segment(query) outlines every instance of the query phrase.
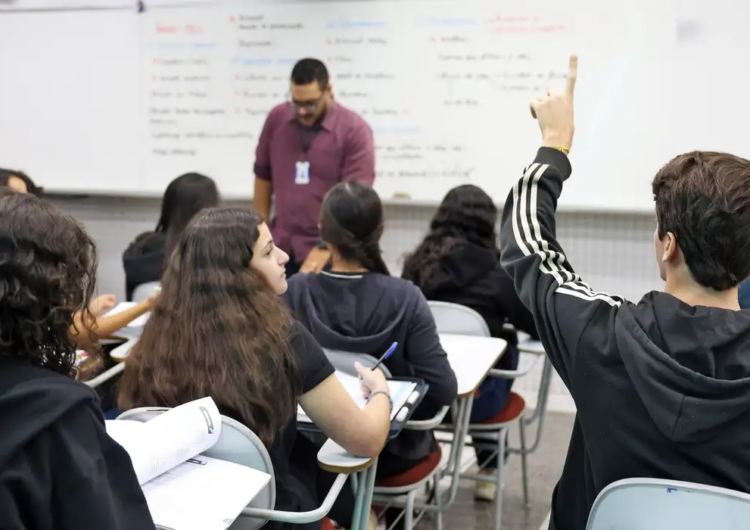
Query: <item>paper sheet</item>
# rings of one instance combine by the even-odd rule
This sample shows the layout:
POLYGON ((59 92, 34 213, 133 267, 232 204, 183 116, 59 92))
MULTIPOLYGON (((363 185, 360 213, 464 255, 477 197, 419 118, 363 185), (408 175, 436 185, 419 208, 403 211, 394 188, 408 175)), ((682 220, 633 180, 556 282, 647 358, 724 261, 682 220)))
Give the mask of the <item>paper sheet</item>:
MULTIPOLYGON (((391 412, 391 421, 406 402, 408 398, 416 387, 416 383, 410 382, 388 380, 388 385, 393 403, 393 408, 391 412)), ((363 395, 360 386, 358 378, 337 370, 335 374, 337 378, 341 383, 344 388, 350 395, 355 403, 360 409, 364 409, 367 403, 367 399, 363 395)), ((309 418, 300 405, 298 405, 297 414, 298 421, 312 423, 312 420, 309 418)))

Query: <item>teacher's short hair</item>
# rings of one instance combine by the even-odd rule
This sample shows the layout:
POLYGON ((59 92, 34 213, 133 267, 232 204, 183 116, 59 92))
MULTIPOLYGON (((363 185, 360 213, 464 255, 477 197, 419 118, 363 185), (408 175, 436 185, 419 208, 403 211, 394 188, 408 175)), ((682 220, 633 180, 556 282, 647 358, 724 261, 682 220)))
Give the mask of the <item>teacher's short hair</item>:
POLYGON ((296 85, 306 85, 317 81, 322 91, 328 86, 329 80, 329 73, 324 63, 318 59, 310 58, 305 58, 298 61, 293 68, 291 75, 291 81, 296 85))

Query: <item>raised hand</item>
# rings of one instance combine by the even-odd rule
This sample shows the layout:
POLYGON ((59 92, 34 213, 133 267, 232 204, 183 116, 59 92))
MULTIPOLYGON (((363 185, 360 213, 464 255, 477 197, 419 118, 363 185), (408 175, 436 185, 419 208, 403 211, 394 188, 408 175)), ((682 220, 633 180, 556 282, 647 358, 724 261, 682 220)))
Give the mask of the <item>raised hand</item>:
POLYGON ((549 90, 546 96, 541 96, 530 104, 532 116, 538 121, 542 134, 543 146, 570 149, 573 139, 575 127, 574 122, 574 93, 577 76, 578 60, 577 55, 571 55, 569 62, 569 70, 564 91, 549 90))

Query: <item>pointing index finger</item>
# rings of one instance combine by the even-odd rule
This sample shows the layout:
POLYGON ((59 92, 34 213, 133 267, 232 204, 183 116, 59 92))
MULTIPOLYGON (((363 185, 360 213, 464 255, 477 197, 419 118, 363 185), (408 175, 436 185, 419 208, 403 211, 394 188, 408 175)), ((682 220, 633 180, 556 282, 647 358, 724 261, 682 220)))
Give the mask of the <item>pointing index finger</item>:
POLYGON ((578 62, 578 55, 571 55, 569 61, 569 68, 566 85, 566 92, 571 98, 573 95, 577 78, 578 62))

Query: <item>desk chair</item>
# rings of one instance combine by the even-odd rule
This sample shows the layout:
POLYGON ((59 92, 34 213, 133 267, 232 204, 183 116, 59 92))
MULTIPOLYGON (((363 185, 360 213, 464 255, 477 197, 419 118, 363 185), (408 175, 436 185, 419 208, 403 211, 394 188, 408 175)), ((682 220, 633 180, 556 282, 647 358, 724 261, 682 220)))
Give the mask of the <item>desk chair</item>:
POLYGON ((602 530, 616 528, 646 530, 676 529, 685 530, 705 530, 709 528, 720 530, 738 530, 747 528, 750 520, 750 495, 732 490, 704 485, 670 480, 643 478, 631 478, 612 483, 599 493, 591 510, 586 530, 602 530))
MULTIPOLYGON (((429 458, 422 464, 404 474, 405 481, 387 479, 375 482, 373 503, 384 505, 386 509, 392 507, 404 508, 399 518, 403 517, 405 530, 411 530, 425 512, 424 508, 415 520, 414 514, 417 493, 433 481, 437 499, 437 485, 443 469, 440 460, 440 452, 435 458, 429 458)), ((356 375, 353 365, 356 360, 366 367, 374 367, 377 363, 377 359, 371 355, 324 349, 325 353, 334 368, 349 374, 356 375)), ((404 430, 433 430, 441 424, 450 407, 443 407, 435 417, 425 420, 411 420, 406 423, 404 430)), ((442 529, 442 514, 438 503, 434 510, 437 518, 438 529, 442 529)), ((380 367, 387 378, 392 376, 385 365, 381 363, 380 367)))
POLYGON ((134 289, 132 297, 132 301, 137 303, 142 302, 146 300, 151 296, 152 296, 157 288, 160 287, 160 282, 156 281, 157 282, 149 282, 139 285, 134 289))
MULTIPOLYGON (((477 449, 492 450, 492 456, 497 456, 497 469, 494 477, 480 474, 461 474, 461 477, 477 481, 486 481, 496 484, 495 500, 494 529, 499 530, 501 526, 502 510, 502 479, 504 465, 507 433, 513 424, 518 424, 520 434, 523 494, 525 504, 529 506, 527 464, 526 435, 523 420, 525 409, 525 401, 518 393, 511 392, 504 408, 493 417, 483 421, 469 424, 467 433, 472 437, 471 445, 477 449)), ((439 333, 476 336, 490 337, 490 331, 482 316, 472 309, 458 304, 444 302, 428 301, 439 333)), ((525 369, 509 370, 492 369, 487 376, 502 379, 515 379, 527 375, 534 367, 539 357, 535 358, 525 369)), ((453 443, 466 443, 465 441, 457 440, 454 436, 453 443)), ((477 462, 480 467, 486 462, 477 462)))
MULTIPOLYGON (((313 511, 296 513, 273 510, 276 500, 276 490, 275 477, 270 456, 260 439, 248 428, 235 420, 222 415, 222 429, 220 438, 212 448, 205 452, 205 456, 224 460, 256 469, 271 475, 271 481, 255 498, 229 528, 229 530, 256 530, 265 525, 268 520, 280 521, 295 524, 304 524, 322 519, 329 511, 348 477, 341 473, 335 481, 321 507, 313 511)), ((123 413, 117 419, 146 422, 170 409, 164 408, 138 408, 123 413)))

